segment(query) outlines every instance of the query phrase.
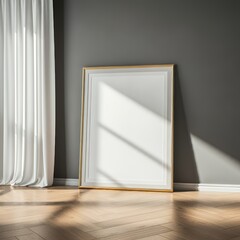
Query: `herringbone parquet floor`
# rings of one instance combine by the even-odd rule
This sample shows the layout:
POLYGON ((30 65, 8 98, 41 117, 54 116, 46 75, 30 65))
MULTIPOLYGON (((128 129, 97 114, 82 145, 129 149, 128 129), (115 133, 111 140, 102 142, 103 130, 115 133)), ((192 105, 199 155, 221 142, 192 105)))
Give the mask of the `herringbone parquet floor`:
POLYGON ((109 240, 131 240, 135 239, 150 240, 240 240, 240 193, 217 193, 187 192, 165 193, 120 191, 88 190, 81 190, 70 188, 53 188, 43 189, 0 187, 0 240, 90 240, 94 239, 109 240))

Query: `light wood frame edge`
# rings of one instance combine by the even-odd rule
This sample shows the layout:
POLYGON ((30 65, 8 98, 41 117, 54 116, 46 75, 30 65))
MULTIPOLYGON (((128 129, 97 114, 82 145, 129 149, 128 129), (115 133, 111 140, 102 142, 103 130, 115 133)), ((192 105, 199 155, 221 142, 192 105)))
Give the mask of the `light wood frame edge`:
POLYGON ((79 161, 79 187, 81 186, 82 182, 81 174, 82 170, 82 162, 83 146, 83 138, 84 122, 84 113, 85 91, 85 68, 83 68, 82 71, 82 95, 81 100, 82 98, 81 105, 81 114, 80 119, 81 123, 80 130, 80 144, 79 161))
POLYGON ((172 74, 171 79, 172 83, 171 88, 171 102, 172 100, 171 109, 171 120, 172 118, 171 124, 172 136, 171 140, 172 138, 171 147, 171 157, 172 173, 172 186, 171 190, 173 193, 174 189, 174 65, 172 65, 172 74))
POLYGON ((83 67, 82 70, 82 94, 81 113, 81 117, 80 138, 80 143, 79 164, 79 189, 89 189, 110 190, 135 191, 157 192, 173 192, 174 164, 174 110, 174 64, 159 64, 155 65, 145 65, 113 66, 109 66, 87 67, 83 67), (131 188, 113 187, 109 187, 87 186, 82 186, 82 180, 81 176, 82 170, 82 163, 83 145, 83 141, 84 119, 84 115, 85 83, 85 74, 86 70, 102 69, 125 68, 156 68, 159 67, 168 67, 172 68, 172 74, 171 79, 172 83, 171 92, 171 101, 172 99, 171 108, 171 119, 172 117, 171 126, 172 133, 171 154, 172 176, 172 178, 171 189, 159 189, 139 188, 131 188))
POLYGON ((79 189, 87 189, 104 190, 111 190, 128 191, 137 191, 154 192, 170 192, 170 193, 174 191, 171 189, 156 189, 152 188, 154 189, 148 188, 131 188, 127 187, 129 188, 119 187, 106 187, 90 186, 79 186, 79 189))

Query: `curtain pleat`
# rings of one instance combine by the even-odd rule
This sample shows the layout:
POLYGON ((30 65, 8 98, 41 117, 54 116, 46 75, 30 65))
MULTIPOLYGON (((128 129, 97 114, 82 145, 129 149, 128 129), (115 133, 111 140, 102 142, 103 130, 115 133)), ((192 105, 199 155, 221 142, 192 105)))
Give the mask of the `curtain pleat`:
POLYGON ((43 187, 51 185, 53 181, 55 137, 55 74, 54 51, 53 7, 52 0, 0 0, 0 136, 0 184, 8 184, 26 186, 30 185, 43 187))

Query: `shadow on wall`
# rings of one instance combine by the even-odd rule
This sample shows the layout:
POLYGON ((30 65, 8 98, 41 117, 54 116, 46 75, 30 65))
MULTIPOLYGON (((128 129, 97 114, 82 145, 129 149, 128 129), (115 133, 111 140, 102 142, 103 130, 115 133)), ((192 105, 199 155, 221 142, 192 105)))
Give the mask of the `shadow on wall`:
POLYGON ((53 2, 55 11, 54 12, 54 19, 55 41, 55 57, 56 79, 56 132, 55 153, 55 177, 59 177, 66 178, 66 148, 65 125, 65 104, 64 97, 65 99, 64 88, 64 0, 58 0, 53 2), (57 172, 58 176, 56 176, 57 172))
MULTIPOLYGON (((239 156, 233 152, 234 146, 230 152, 231 147, 228 147, 236 143, 231 141, 227 142, 225 138, 215 137, 219 135, 212 132, 221 132, 217 121, 223 122, 224 118, 219 119, 215 117, 216 124, 214 126, 209 120, 209 115, 205 116, 205 122, 198 123, 197 125, 192 121, 192 126, 188 126, 183 97, 178 69, 176 66, 175 73, 175 145, 174 149, 175 157, 174 155, 175 165, 175 182, 194 183, 205 183, 232 184, 240 179, 239 170, 240 172, 239 156), (217 138, 213 141, 210 141, 213 137, 217 138), (219 168, 222 172, 215 170, 219 168), (226 173, 232 173, 230 174, 224 174, 226 173)), ((199 111, 203 116, 204 109, 210 107, 204 105, 204 94, 202 96, 203 102, 199 111)), ((210 114, 214 116, 214 113, 210 114)), ((227 132, 227 129, 223 130, 227 132)))
POLYGON ((188 127, 187 120, 185 112, 183 98, 178 70, 178 66, 175 66, 174 73, 174 132, 174 182, 195 183, 199 183, 200 181, 199 177, 195 158, 192 144, 191 139, 191 134, 188 127), (186 174, 186 168, 190 170, 186 174))

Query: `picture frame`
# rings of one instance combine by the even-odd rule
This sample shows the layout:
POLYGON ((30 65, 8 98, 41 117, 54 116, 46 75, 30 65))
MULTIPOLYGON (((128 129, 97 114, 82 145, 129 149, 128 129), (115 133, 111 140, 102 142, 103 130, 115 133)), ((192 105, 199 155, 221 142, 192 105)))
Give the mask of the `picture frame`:
POLYGON ((114 66, 84 67, 82 70, 82 102, 81 115, 79 188, 130 190, 159 191, 173 192, 173 170, 174 128, 174 64, 163 64, 156 65, 114 66))

